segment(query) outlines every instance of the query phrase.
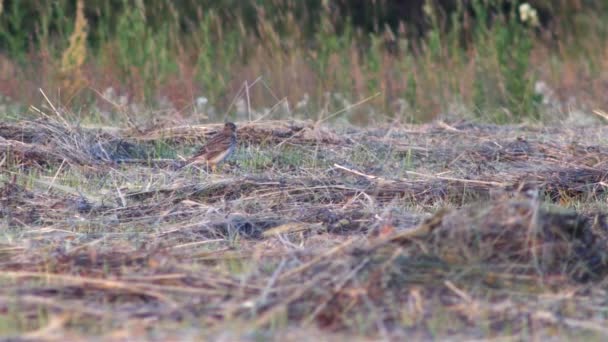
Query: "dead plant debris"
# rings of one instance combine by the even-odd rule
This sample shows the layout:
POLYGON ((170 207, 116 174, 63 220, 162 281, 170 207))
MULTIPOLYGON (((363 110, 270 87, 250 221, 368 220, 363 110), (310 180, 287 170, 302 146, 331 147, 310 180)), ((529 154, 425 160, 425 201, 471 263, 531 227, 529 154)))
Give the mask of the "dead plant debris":
POLYGON ((606 276, 608 271, 608 213, 605 209, 608 184, 608 142, 605 128, 586 129, 498 126, 457 123, 368 130, 354 129, 336 131, 306 122, 273 122, 239 123, 239 148, 232 160, 215 175, 202 170, 175 170, 173 162, 218 129, 219 125, 131 129, 74 127, 49 120, 0 123, 0 229, 1 311, 8 337, 27 333, 37 340, 62 335, 81 340, 94 335, 130 339, 191 336, 211 338, 225 336, 226 328, 238 326, 234 338, 306 329, 335 334, 421 338, 442 337, 470 338, 523 337, 582 333, 605 337, 606 276))

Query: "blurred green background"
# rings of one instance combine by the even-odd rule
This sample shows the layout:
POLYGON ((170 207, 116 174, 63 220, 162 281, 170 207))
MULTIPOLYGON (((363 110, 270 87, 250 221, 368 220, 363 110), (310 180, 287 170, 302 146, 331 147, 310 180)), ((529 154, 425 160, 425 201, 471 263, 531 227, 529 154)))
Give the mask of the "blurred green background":
POLYGON ((397 118, 416 123, 439 117, 473 118, 494 122, 542 121, 567 118, 574 112, 608 109, 607 37, 608 31, 608 1, 600 0, 511 1, 505 0, 376 0, 329 0, 185 1, 102 0, 0 1, 0 109, 4 115, 24 115, 27 106, 42 104, 41 88, 54 104, 81 120, 110 123, 124 116, 115 114, 128 112, 137 122, 157 117, 174 120, 207 121, 232 117, 238 119, 302 117, 317 119, 347 108, 337 116, 360 125, 397 118))

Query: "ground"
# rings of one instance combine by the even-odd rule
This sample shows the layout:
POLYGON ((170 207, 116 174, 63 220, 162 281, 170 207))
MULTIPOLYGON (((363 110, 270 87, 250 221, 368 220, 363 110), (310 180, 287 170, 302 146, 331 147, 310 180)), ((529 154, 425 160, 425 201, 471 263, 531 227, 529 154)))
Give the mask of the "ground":
POLYGON ((135 128, 77 126, 53 115, 41 120, 0 122, 0 283, 0 335, 7 337, 83 340, 95 336, 110 340, 158 339, 278 340, 455 339, 565 339, 577 337, 603 341, 608 333, 607 291, 608 251, 607 245, 608 127, 570 127, 498 126, 467 122, 436 122, 424 125, 390 125, 367 129, 294 121, 238 122, 239 147, 230 159, 213 174, 204 169, 176 167, 222 125, 135 128))

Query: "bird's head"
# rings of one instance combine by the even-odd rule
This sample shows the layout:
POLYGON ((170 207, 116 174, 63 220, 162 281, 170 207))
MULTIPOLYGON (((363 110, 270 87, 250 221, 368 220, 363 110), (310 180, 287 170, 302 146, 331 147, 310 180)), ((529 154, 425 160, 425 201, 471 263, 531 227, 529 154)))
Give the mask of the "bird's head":
POLYGON ((237 129, 235 124, 231 122, 226 122, 224 126, 224 131, 235 132, 236 130, 237 129))

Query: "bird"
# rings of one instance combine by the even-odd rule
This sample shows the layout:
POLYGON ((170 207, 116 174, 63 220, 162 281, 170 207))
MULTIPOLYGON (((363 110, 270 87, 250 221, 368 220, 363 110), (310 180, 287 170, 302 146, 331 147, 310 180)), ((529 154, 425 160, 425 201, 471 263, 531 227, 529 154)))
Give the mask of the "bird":
POLYGON ((218 164, 223 161, 232 154, 237 144, 236 125, 231 122, 227 122, 224 126, 223 130, 217 133, 211 138, 190 158, 179 168, 182 168, 198 164, 204 164, 211 167, 211 170, 214 172, 218 164))

